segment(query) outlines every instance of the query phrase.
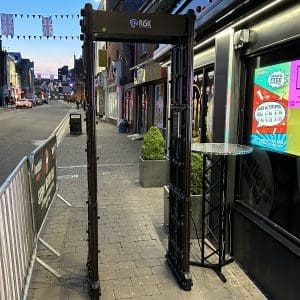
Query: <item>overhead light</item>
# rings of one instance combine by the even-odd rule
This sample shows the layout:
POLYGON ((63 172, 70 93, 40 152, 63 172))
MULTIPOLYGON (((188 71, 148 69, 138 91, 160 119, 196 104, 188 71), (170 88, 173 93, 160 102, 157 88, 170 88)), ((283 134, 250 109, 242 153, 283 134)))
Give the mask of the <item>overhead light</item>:
MULTIPOLYGON (((247 21, 259 15, 265 11, 278 4, 281 2, 286 1, 284 0, 276 0, 271 3, 254 12, 248 16, 235 23, 231 24, 228 28, 225 29, 231 29, 246 22, 247 21)), ((210 42, 215 39, 215 37, 220 33, 217 33, 204 41, 200 43, 194 47, 194 50, 196 50, 202 47, 210 42)), ((221 18, 217 20, 217 22, 220 21, 221 18)))
POLYGON ((284 0, 276 0, 271 3, 267 5, 260 9, 261 10, 256 11, 248 16, 230 26, 232 27, 237 26, 260 14, 265 11, 281 2, 286 1, 284 0))
POLYGON ((198 44, 194 47, 194 50, 196 50, 211 42, 213 39, 214 41, 214 39, 216 35, 214 35, 204 41, 198 44))
POLYGON ((225 18, 230 15, 236 10, 234 9, 228 12, 224 15, 215 21, 215 23, 218 23, 225 18))

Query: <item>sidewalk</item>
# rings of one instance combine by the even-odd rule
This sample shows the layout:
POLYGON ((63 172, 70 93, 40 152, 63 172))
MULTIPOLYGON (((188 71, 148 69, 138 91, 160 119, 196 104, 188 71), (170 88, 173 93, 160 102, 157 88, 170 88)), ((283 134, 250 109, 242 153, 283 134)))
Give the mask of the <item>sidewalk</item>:
MULTIPOLYGON (((170 299, 199 299, 266 299, 234 262, 223 268, 227 281, 225 285, 211 269, 190 266, 194 284, 190 293, 181 290, 165 262, 167 235, 163 228, 163 188, 142 188, 138 181, 138 155, 141 141, 128 139, 126 134, 118 134, 116 127, 100 121, 97 127, 97 150, 100 158, 98 164, 98 206, 100 218, 99 223, 99 245, 101 252, 99 256, 99 265, 100 283, 102 292, 101 299, 170 299)), ((59 193, 74 206, 69 208, 56 198, 41 235, 44 240, 61 253, 60 257, 55 256, 41 245, 37 255, 63 275, 59 280, 36 263, 32 277, 28 299, 89 299, 86 275, 87 237, 87 205, 86 152, 86 137, 84 129, 84 134, 77 136, 70 136, 68 131, 59 148, 58 163, 58 179, 59 193)))

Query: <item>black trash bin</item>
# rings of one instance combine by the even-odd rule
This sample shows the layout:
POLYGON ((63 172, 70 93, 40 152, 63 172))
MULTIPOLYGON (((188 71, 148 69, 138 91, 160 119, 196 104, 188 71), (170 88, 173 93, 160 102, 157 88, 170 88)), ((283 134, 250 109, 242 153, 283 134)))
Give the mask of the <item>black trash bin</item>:
POLYGON ((70 134, 81 134, 82 132, 82 127, 81 114, 77 113, 72 113, 70 114, 69 115, 69 120, 70 134))
POLYGON ((127 133, 128 131, 128 129, 129 125, 127 120, 125 119, 121 119, 121 120, 118 126, 119 132, 120 133, 127 133))

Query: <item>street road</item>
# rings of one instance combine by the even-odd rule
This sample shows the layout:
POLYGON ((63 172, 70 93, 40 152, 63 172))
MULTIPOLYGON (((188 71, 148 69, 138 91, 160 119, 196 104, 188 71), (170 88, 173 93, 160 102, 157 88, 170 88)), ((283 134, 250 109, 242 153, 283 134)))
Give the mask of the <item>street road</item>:
POLYGON ((73 104, 52 100, 49 104, 45 104, 41 106, 37 106, 30 109, 14 109, 16 108, 6 109, 0 108, 0 156, 0 186, 20 161, 23 156, 29 155, 31 151, 35 149, 43 140, 47 139, 71 108, 73 104))

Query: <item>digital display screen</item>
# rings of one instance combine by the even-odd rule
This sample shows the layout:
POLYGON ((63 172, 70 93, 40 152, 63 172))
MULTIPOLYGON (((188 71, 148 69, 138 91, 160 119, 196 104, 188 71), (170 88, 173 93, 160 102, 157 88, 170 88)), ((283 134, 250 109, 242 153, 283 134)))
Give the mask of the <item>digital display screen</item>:
POLYGON ((252 122, 250 140, 251 145, 262 147, 268 150, 296 155, 300 157, 300 60, 293 61, 277 64, 255 69, 254 78, 252 106, 252 122))

